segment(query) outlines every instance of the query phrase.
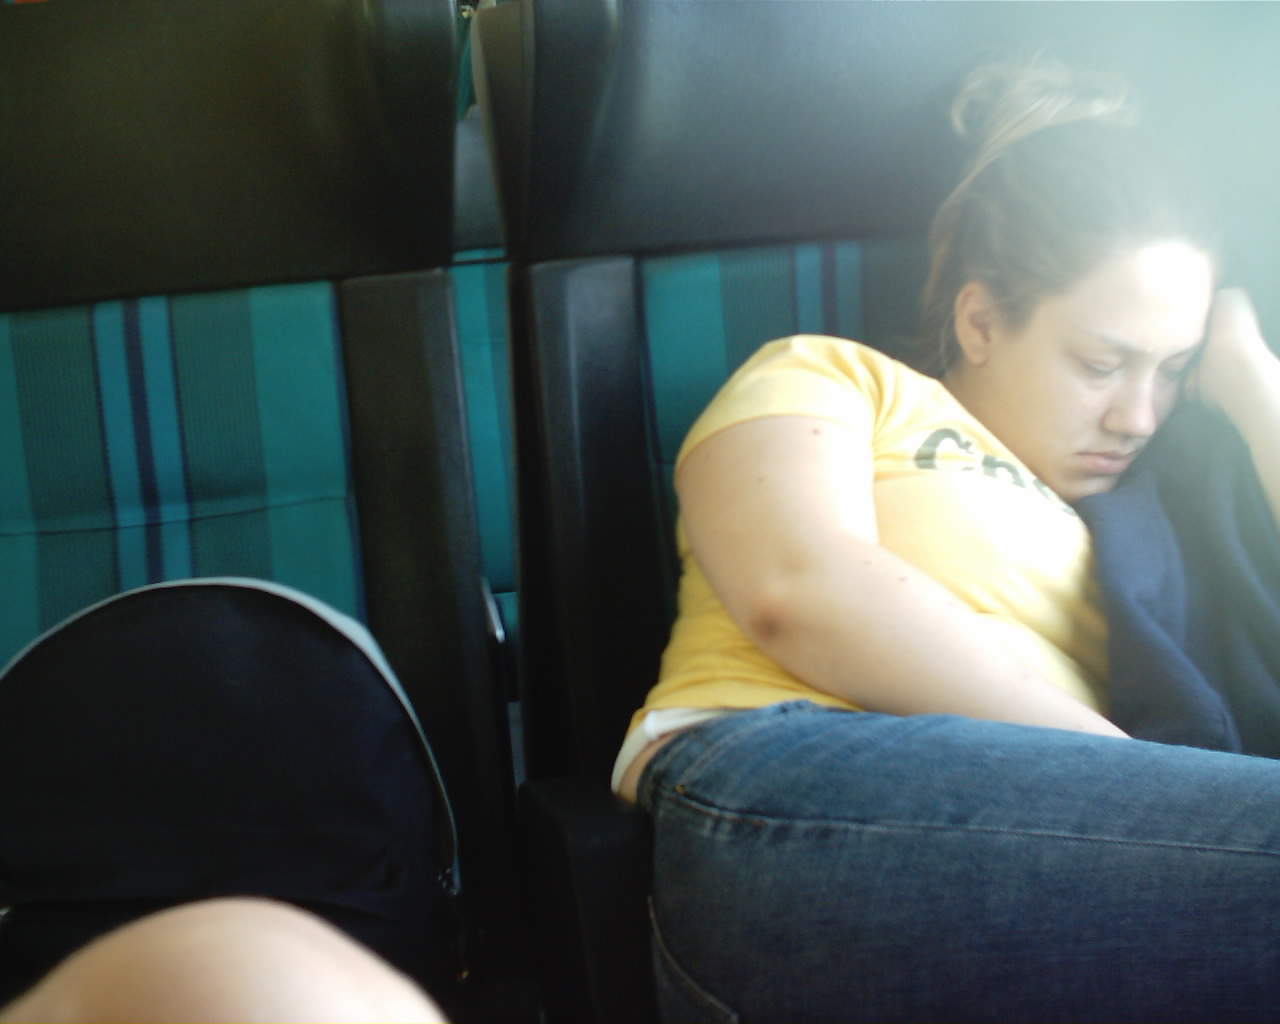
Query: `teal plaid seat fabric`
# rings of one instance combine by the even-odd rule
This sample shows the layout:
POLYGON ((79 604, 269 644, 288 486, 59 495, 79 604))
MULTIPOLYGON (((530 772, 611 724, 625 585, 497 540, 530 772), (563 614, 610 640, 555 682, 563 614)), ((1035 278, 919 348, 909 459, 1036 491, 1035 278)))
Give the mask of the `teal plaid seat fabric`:
POLYGON ((204 575, 245 575, 286 582, 358 617, 363 611, 339 334, 333 290, 322 282, 154 298, 0 315, 0 580, 0 664, 41 631, 84 606, 121 590, 159 580, 204 575))

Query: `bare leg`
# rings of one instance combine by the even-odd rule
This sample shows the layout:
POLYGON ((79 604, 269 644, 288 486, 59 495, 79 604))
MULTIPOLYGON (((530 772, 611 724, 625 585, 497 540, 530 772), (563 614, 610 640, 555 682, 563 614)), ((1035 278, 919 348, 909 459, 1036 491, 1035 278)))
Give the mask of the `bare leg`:
POLYGON ((92 943, 69 958, 27 994, 0 1011, 0 1022, 67 1024, 75 1022, 320 1021, 382 1022, 401 1021, 445 1021, 442 1011, 408 979, 319 918, 287 905, 258 899, 220 899, 173 908, 132 923, 92 943))

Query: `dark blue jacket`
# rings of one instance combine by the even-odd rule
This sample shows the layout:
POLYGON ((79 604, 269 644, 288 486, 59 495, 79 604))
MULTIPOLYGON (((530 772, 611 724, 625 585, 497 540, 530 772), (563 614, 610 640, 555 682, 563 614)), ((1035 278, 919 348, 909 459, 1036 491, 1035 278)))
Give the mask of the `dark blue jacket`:
POLYGON ((1176 411, 1113 492, 1084 499, 1076 506, 1093 534, 1099 582, 1109 627, 1110 718, 1132 735, 1148 740, 1280 757, 1280 536, 1244 442, 1225 418, 1196 404, 1185 404, 1176 411))

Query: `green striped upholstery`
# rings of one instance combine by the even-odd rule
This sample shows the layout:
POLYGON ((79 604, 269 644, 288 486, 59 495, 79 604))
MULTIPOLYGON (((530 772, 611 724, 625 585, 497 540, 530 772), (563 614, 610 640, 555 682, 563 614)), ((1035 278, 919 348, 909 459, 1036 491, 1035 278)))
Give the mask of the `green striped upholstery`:
POLYGON ((157 580, 200 575, 243 575, 270 578, 302 589, 353 615, 363 612, 349 461, 345 399, 334 295, 328 284, 303 284, 154 298, 0 315, 0 580, 0 660, 71 612, 117 591, 157 580))
POLYGON ((473 250, 459 254, 450 274, 453 281, 457 330, 482 556, 486 577, 498 603, 505 630, 514 639, 518 629, 515 591, 512 430, 509 385, 509 330, 506 285, 507 263, 500 261, 501 251, 473 250))

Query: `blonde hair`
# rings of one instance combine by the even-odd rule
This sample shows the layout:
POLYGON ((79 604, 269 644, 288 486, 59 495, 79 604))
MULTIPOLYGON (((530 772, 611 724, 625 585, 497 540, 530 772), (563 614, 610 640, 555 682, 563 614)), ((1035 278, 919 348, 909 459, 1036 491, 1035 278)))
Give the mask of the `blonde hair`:
POLYGON ((961 137, 976 140, 980 145, 969 172, 954 192, 961 191, 1011 144, 1039 130, 1076 121, 1098 120, 1129 126, 1136 124, 1137 110, 1128 100, 1126 83, 1118 77, 1094 72, 1074 72, 1059 61, 1038 57, 1024 63, 985 65, 970 73, 952 104, 950 118, 953 130, 961 137))
POLYGON ((1123 80, 1111 75, 1073 70, 1057 60, 1039 57, 1027 61, 983 66, 969 74, 952 105, 953 129, 974 147, 966 174, 937 211, 930 233, 931 264, 922 304, 923 365, 932 372, 944 373, 958 355, 952 311, 958 290, 973 279, 986 284, 1010 325, 1020 327, 1040 300, 1067 290, 1106 257, 1127 246, 1178 238, 1211 250, 1197 207, 1182 179, 1136 130, 1137 112, 1123 80))

